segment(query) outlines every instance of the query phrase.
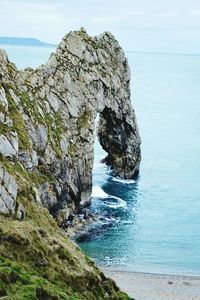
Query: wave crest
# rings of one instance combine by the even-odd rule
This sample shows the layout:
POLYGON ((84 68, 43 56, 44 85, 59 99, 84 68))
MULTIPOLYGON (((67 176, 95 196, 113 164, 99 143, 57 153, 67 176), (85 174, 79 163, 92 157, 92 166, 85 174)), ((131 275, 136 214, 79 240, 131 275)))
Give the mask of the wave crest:
POLYGON ((122 199, 118 197, 111 195, 108 194, 104 192, 102 188, 98 186, 94 186, 92 192, 92 196, 93 198, 97 198, 106 199, 100 203, 111 208, 123 208, 127 207, 127 203, 122 199))

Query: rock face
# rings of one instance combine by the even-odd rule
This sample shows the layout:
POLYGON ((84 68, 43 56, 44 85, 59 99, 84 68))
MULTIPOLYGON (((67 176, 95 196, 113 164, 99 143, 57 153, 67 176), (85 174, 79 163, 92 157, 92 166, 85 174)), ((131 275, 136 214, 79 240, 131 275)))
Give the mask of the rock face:
MULTIPOLYGON (((89 37, 83 28, 79 31, 71 32, 66 35, 58 46, 56 52, 52 54, 48 62, 35 70, 29 68, 22 71, 17 70, 14 64, 9 61, 5 52, 0 49, 0 145, 1 161, 7 177, 12 176, 8 174, 11 170, 14 177, 9 179, 17 182, 20 173, 31 185, 28 192, 35 201, 40 202, 52 212, 59 219, 65 219, 74 214, 78 208, 87 204, 90 200, 92 185, 92 173, 94 153, 93 149, 96 117, 99 115, 98 135, 100 143, 108 154, 106 161, 112 168, 115 174, 123 178, 132 178, 138 175, 140 160, 140 139, 135 117, 130 98, 130 73, 127 61, 121 48, 111 33, 105 33, 97 37, 89 37), (12 167, 7 168, 8 164, 12 167)), ((13 194, 4 183, 1 175, 1 185, 0 212, 14 212, 13 207, 15 201, 17 187, 20 192, 21 186, 17 186, 13 194), (12 197, 6 202, 5 197, 12 197), (6 193, 2 192, 5 187, 6 193)))
MULTIPOLYGON (((67 236, 66 232, 57 226, 73 220, 75 214, 90 201, 92 185, 92 173, 94 153, 93 149, 96 118, 100 117, 97 131, 101 145, 109 153, 105 161, 112 167, 115 174, 124 178, 132 178, 138 175, 140 159, 140 141, 134 112, 131 106, 129 85, 130 75, 127 61, 120 46, 110 33, 105 33, 101 36, 92 38, 88 36, 84 29, 76 32, 71 32, 63 38, 57 49, 56 53, 52 54, 48 62, 35 70, 29 68, 22 71, 17 70, 14 64, 9 61, 5 52, 0 49, 0 296, 16 299, 104 299, 115 300, 130 299, 126 294, 122 293, 113 281, 107 278, 94 264, 67 236), (58 219, 56 223, 49 211, 58 219)), ((85 215, 90 213, 85 209, 85 215)))
POLYGON ((17 185, 15 179, 7 172, 0 166, 0 210, 1 212, 6 214, 10 214, 14 213, 15 209, 15 203, 17 195, 17 185))

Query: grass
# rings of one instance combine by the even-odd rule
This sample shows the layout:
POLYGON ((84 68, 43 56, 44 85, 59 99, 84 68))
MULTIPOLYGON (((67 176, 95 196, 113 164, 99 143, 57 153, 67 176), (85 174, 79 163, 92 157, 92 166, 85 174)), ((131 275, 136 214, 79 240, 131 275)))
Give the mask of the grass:
POLYGON ((120 291, 112 280, 105 278, 104 274, 98 270, 94 264, 67 236, 65 232, 60 229, 55 221, 46 208, 42 207, 41 204, 36 202, 34 193, 34 189, 41 179, 24 169, 22 165, 18 162, 12 164, 5 158, 0 155, 0 163, 10 174, 14 176, 18 185, 18 191, 17 202, 22 204, 25 210, 25 218, 20 221, 13 216, 6 216, 0 215, 0 295, 6 299, 20 300, 23 299, 50 299, 54 300, 59 299, 85 299, 89 300, 104 299, 112 300, 123 299, 130 299, 128 296, 120 291))
POLYGON ((78 296, 72 295, 73 293, 71 289, 66 287, 59 287, 51 283, 46 279, 40 276, 35 272, 28 271, 26 268, 21 265, 10 260, 0 256, 0 297, 6 296, 6 299, 20 300, 25 299, 37 300, 40 299, 72 299, 70 300, 80 299, 78 296))
POLYGON ((19 148, 22 150, 30 150, 31 148, 30 140, 29 139, 26 128, 25 123, 23 117, 18 108, 16 104, 12 98, 9 93, 7 93, 8 105, 8 107, 9 115, 13 122, 13 127, 12 129, 16 131, 18 135, 19 141, 19 148))
POLYGON ((29 97, 28 92, 22 92, 20 95, 20 99, 25 113, 29 116, 34 123, 36 125, 42 123, 44 124, 44 121, 42 116, 39 112, 38 108, 39 104, 37 102, 33 101, 30 100, 30 95, 29 97))
POLYGON ((51 144, 52 148, 57 156, 58 158, 62 159, 63 157, 63 155, 60 146, 60 142, 62 138, 63 133, 64 133, 61 117, 59 113, 58 112, 53 115, 51 113, 47 113, 45 116, 45 123, 48 128, 48 139, 51 144))
POLYGON ((78 130, 81 130, 83 128, 88 128, 90 124, 91 117, 92 115, 90 111, 85 110, 82 114, 77 120, 77 126, 78 130))
POLYGON ((76 155, 77 151, 77 147, 76 144, 73 144, 71 143, 68 148, 68 152, 72 157, 76 155))
MULTIPOLYGON (((130 299, 125 293, 121 292, 114 282, 106 277, 84 253, 80 250, 76 244, 69 239, 64 231, 58 227, 56 222, 50 214, 49 211, 36 201, 36 188, 47 182, 52 182, 51 174, 48 174, 43 165, 39 166, 36 171, 31 172, 25 169, 18 159, 16 158, 11 162, 0 154, 0 164, 10 174, 15 177, 18 187, 18 193, 16 202, 23 205, 25 212, 23 220, 19 220, 14 216, 5 216, 0 213, 0 299, 11 300, 56 300, 63 299, 76 300, 80 299, 91 300, 126 300, 130 299)), ((62 154, 60 148, 60 143, 63 134, 62 121, 59 113, 52 114, 48 113, 42 115, 45 110, 43 106, 39 111, 39 105, 45 105, 38 99, 31 100, 27 92, 18 92, 17 88, 12 84, 2 84, 5 90, 8 102, 8 110, 0 106, 0 110, 13 121, 13 125, 9 129, 6 125, 1 126, 0 133, 5 134, 12 130, 17 132, 19 140, 19 150, 32 152, 32 145, 28 135, 26 123, 23 116, 24 112, 35 125, 44 124, 48 129, 48 141, 58 157, 62 158, 62 154), (23 113, 13 99, 10 93, 11 88, 19 98, 21 109, 23 108, 23 113)), ((77 120, 77 129, 80 130, 89 128, 91 120, 91 112, 85 110, 77 120)), ((69 155, 76 155, 77 149, 76 145, 72 144, 69 147, 69 155)), ((15 70, 14 65, 8 63, 9 67, 10 77, 15 77, 15 70)), ((80 32, 84 39, 88 37, 84 33, 80 32)), ((72 63, 72 68, 71 72, 73 73, 73 67, 76 76, 76 70, 72 63)), ((92 40, 88 42, 93 43, 92 40)))
POLYGON ((12 218, 0 216, 0 295, 5 295, 9 299, 71 299, 114 299, 130 299, 125 294, 120 292, 112 280, 107 279, 94 265, 92 261, 84 255, 76 245, 68 239, 66 235, 57 225, 46 209, 24 196, 23 202, 26 203, 26 219, 22 221, 15 220, 12 218))

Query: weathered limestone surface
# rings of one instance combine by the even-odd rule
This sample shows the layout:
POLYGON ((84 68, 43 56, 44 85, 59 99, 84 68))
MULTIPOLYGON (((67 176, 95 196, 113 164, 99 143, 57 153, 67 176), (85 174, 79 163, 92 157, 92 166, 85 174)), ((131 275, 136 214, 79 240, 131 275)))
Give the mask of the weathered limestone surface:
MULTIPOLYGON (((130 94, 130 73, 128 63, 121 48, 111 33, 106 32, 99 36, 89 37, 83 28, 79 31, 71 32, 66 35, 58 46, 56 52, 52 54, 48 62, 35 70, 28 68, 22 71, 17 70, 14 64, 9 61, 5 52, 0 49, 0 151, 3 163, 6 168, 5 159, 10 162, 13 170, 18 170, 32 180, 31 197, 40 202, 59 218, 67 218, 74 214, 81 206, 85 206, 90 200, 92 186, 93 150, 95 126, 96 117, 99 113, 98 137, 101 144, 108 154, 106 161, 112 167, 115 174, 124 178, 132 178, 138 175, 140 160, 140 140, 134 111, 131 105, 130 94)), ((1 199, 0 211, 11 211, 16 197, 12 197, 9 208, 5 201, 5 191, 2 190, 5 186, 1 185, 1 199)))
POLYGON ((15 203, 17 195, 17 190, 18 188, 15 180, 9 173, 5 171, 5 169, 0 166, 0 212, 3 213, 8 214, 12 214, 15 210, 16 203, 15 203))

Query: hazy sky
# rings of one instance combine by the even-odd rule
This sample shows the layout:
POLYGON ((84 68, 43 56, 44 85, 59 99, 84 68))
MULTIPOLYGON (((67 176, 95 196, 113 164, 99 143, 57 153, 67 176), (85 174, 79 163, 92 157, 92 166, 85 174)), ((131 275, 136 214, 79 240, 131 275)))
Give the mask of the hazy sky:
POLYGON ((79 29, 82 25, 92 35, 98 34, 106 30, 111 31, 126 50, 161 51, 200 53, 200 0, 94 0, 0 0, 0 36, 12 36, 35 37, 48 42, 57 43, 69 30, 79 29))

